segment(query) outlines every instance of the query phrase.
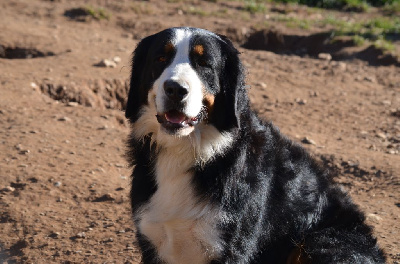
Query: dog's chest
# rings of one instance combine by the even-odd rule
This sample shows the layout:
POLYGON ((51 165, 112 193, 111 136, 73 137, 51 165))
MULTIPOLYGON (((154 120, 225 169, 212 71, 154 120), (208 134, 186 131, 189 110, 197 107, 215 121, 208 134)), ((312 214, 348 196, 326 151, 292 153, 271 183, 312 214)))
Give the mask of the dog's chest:
POLYGON ((168 263, 207 263, 213 258, 217 256, 221 249, 221 243, 217 229, 218 212, 217 208, 213 208, 210 204, 198 201, 193 192, 193 187, 191 183, 193 175, 189 170, 193 163, 193 158, 189 156, 183 151, 175 150, 179 152, 171 153, 171 151, 164 151, 159 154, 156 165, 156 177, 158 188, 148 204, 144 207, 140 216, 141 219, 139 225, 140 232, 146 236, 153 244, 157 248, 158 254, 162 259, 168 263))

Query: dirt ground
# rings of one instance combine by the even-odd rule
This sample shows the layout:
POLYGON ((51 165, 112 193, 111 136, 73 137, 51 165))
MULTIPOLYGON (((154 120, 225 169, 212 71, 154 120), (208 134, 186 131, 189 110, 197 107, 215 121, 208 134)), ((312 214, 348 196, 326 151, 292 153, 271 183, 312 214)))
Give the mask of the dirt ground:
MULTIPOLYGON (((0 263, 136 263, 140 262, 129 206, 130 171, 124 158, 125 140, 129 131, 123 112, 128 84, 131 54, 139 39, 169 26, 191 26, 204 28, 230 36, 239 47, 275 12, 302 17, 326 15, 314 12, 310 14, 302 7, 269 6, 266 14, 251 14, 243 10, 243 3, 232 1, 129 1, 88 0, 84 1, 50 0, 13 0, 0 3, 0 263), (81 7, 102 8, 107 11, 108 19, 95 18, 82 11, 81 7), (111 67, 95 66, 105 59, 110 60, 111 67)), ((264 118, 272 120, 291 138, 303 144, 335 174, 335 180, 348 190, 355 201, 365 211, 369 223, 374 227, 378 242, 388 255, 388 263, 400 263, 400 67, 381 59, 383 54, 358 47, 343 47, 338 61, 303 53, 293 50, 284 54, 240 48, 242 59, 248 71, 248 86, 253 108, 264 118), (364 51, 370 56, 352 56, 364 51)), ((277 21, 269 23, 282 35, 306 36, 327 29, 312 28, 307 31, 284 27, 277 21)), ((350 14, 331 11, 337 16, 346 17, 350 14)))

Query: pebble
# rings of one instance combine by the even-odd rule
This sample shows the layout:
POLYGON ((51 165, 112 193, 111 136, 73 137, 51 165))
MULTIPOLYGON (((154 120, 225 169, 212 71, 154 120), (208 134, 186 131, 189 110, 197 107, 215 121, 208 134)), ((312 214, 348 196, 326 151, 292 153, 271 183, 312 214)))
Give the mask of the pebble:
POLYGON ((299 98, 296 98, 295 101, 297 103, 300 105, 305 105, 307 102, 307 100, 299 98))
POLYGON ((95 66, 102 67, 116 68, 117 66, 116 62, 112 61, 113 60, 104 59, 102 60, 96 64, 95 65, 95 66))
POLYGON ((57 119, 58 121, 67 122, 71 121, 71 119, 67 117, 61 117, 57 119))
POLYGON ((374 83, 375 82, 377 81, 373 78, 374 77, 367 76, 363 78, 365 79, 363 80, 374 83))
POLYGON ((48 236, 55 239, 59 238, 60 233, 58 232, 53 232, 48 236))
POLYGON ((257 84, 262 87, 264 89, 268 88, 267 87, 267 84, 263 83, 265 82, 261 82, 257 84))
POLYGON ((382 221, 382 217, 381 217, 375 214, 371 213, 367 215, 367 220, 371 221, 376 223, 382 221))
POLYGON ((121 62, 122 61, 120 57, 119 56, 115 56, 113 59, 113 61, 117 64, 121 62))
POLYGON ((328 61, 332 60, 332 56, 328 53, 319 53, 318 56, 319 59, 328 61))
POLYGON ((114 241, 113 238, 110 238, 106 239, 102 242, 108 243, 109 242, 113 242, 114 241))
POLYGON ((62 184, 62 183, 58 181, 54 183, 55 188, 56 187, 60 187, 62 184))
POLYGON ((78 238, 86 238, 86 236, 85 232, 80 232, 75 236, 78 238))
POLYGON ((384 140, 388 139, 387 138, 387 137, 384 133, 380 132, 379 132, 375 134, 377 135, 376 136, 384 140))
POLYGON ((14 192, 15 190, 15 188, 10 186, 7 186, 0 191, 5 192, 14 192))
POLYGON ((315 141, 307 137, 304 137, 301 141, 302 143, 307 144, 316 145, 315 141))
POLYGON ((69 107, 76 107, 80 104, 77 102, 68 102, 67 105, 69 107))

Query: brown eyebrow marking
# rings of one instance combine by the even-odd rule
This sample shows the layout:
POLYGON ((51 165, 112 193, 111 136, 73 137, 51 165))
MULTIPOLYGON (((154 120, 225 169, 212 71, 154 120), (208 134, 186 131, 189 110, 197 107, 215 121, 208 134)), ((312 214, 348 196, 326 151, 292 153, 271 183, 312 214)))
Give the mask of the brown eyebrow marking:
POLYGON ((193 49, 193 51, 197 54, 201 56, 204 54, 204 46, 199 44, 200 45, 195 45, 193 49))
POLYGON ((166 53, 170 53, 174 51, 175 47, 174 46, 171 42, 169 42, 165 45, 164 50, 166 53))

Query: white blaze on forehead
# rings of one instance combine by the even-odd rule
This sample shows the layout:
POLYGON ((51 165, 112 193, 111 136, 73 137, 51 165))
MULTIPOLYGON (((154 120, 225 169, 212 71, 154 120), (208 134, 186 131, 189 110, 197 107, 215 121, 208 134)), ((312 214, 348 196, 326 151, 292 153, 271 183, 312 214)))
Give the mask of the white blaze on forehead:
POLYGON ((196 117, 201 110, 203 96, 202 91, 203 84, 194 68, 192 66, 190 62, 190 44, 193 36, 193 32, 187 29, 174 29, 174 36, 171 42, 174 46, 176 52, 172 62, 163 72, 159 78, 155 82, 153 87, 156 93, 156 101, 157 111, 161 113, 166 111, 164 104, 167 98, 165 94, 163 85, 166 80, 173 80, 177 82, 188 86, 188 95, 184 102, 185 106, 183 110, 184 114, 190 117, 196 117))

